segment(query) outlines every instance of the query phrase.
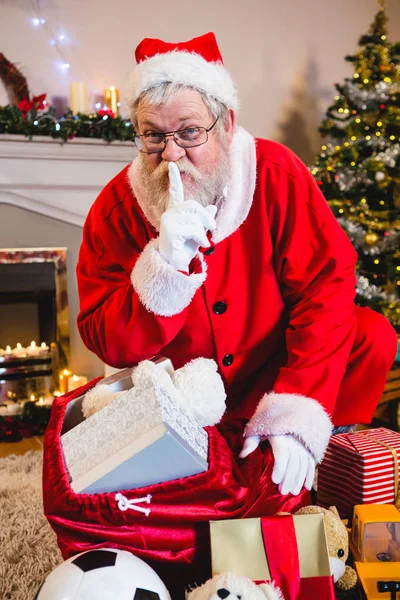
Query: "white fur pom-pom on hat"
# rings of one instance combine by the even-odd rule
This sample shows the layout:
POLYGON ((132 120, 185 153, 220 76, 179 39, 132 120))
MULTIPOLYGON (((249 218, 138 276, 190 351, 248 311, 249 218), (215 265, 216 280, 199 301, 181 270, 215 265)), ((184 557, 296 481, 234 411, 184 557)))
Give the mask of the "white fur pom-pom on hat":
POLYGON ((230 600, 237 600, 241 597, 241 600, 284 600, 283 596, 280 591, 273 583, 257 585, 247 577, 239 576, 230 572, 226 572, 215 576, 200 587, 193 590, 186 595, 186 600, 219 600, 223 599, 230 600))
POLYGON ((198 358, 189 362, 181 368, 176 370, 173 377, 173 382, 183 398, 185 408, 193 417, 201 427, 212 426, 219 423, 226 409, 226 394, 223 382, 221 377, 217 371, 217 364, 213 359, 198 358))
POLYGON ((87 392, 82 402, 82 412, 85 418, 89 417, 100 410, 111 402, 117 397, 118 393, 113 391, 108 385, 103 384, 99 384, 87 392))

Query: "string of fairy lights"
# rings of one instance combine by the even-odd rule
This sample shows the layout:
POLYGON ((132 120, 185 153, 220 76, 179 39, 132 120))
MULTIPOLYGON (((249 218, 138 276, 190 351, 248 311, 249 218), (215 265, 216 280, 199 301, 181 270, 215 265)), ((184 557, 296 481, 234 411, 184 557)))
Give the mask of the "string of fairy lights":
POLYGON ((41 4, 41 0, 29 0, 30 8, 32 15, 30 19, 31 25, 38 30, 47 37, 48 43, 53 49, 58 58, 58 65, 61 70, 77 79, 88 80, 87 74, 84 68, 81 56, 77 61, 71 61, 71 55, 74 53, 70 38, 63 27, 58 27, 54 26, 48 14, 44 12, 41 4))

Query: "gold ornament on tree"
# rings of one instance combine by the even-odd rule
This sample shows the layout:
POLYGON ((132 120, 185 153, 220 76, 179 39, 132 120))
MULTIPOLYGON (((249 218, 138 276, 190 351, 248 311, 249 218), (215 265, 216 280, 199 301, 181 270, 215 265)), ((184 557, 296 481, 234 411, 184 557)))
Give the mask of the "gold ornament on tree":
POLYGON ((368 232, 365 237, 365 243, 369 246, 373 246, 377 244, 379 240, 379 237, 377 233, 373 232, 368 232))

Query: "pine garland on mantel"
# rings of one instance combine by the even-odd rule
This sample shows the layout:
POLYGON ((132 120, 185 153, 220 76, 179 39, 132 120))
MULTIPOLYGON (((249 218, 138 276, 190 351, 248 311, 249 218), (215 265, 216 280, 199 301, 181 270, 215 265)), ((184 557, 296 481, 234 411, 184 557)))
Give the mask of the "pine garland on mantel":
POLYGON ((50 106, 44 111, 38 111, 33 108, 26 112, 15 106, 8 105, 0 108, 0 133, 26 135, 30 140, 35 136, 49 136, 55 139, 59 139, 65 142, 74 138, 93 138, 102 139, 108 142, 132 140, 134 130, 131 122, 120 117, 114 117, 110 111, 100 111, 88 115, 82 114, 74 115, 70 111, 59 119, 56 118, 54 109, 50 106))

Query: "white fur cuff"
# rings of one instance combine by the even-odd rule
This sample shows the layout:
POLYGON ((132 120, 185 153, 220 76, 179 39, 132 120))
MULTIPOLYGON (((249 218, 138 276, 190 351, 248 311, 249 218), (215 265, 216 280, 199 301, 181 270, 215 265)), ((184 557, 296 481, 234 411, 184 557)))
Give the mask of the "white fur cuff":
POLYGON ((294 435, 311 453, 317 463, 321 463, 332 432, 332 422, 320 403, 313 399, 298 394, 278 393, 272 392, 263 396, 252 418, 245 428, 245 436, 258 435, 263 436, 289 434, 294 435))
POLYGON ((187 275, 178 271, 163 259, 158 250, 158 239, 154 239, 147 244, 136 263, 131 274, 132 284, 142 303, 149 311, 157 315, 166 317, 178 314, 184 310, 191 302, 196 292, 206 279, 207 266, 201 254, 198 255, 201 262, 202 273, 187 275))

